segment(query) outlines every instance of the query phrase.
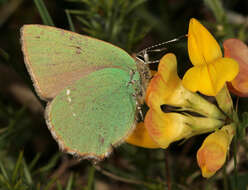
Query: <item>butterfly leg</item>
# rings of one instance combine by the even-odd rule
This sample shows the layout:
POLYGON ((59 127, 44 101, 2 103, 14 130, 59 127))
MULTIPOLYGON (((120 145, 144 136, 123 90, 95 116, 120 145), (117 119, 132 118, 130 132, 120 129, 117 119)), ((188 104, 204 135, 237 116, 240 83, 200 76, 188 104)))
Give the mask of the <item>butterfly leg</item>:
POLYGON ((139 114, 139 118, 138 115, 136 119, 138 122, 139 120, 144 121, 144 115, 142 109, 141 103, 139 103, 138 98, 139 94, 135 93, 131 95, 136 99, 136 105, 137 113, 139 114))
POLYGON ((130 80, 128 82, 127 86, 132 85, 134 85, 137 81, 133 79, 134 76, 136 72, 135 70, 130 70, 130 80))
POLYGON ((140 116, 142 121, 144 121, 144 116, 142 111, 142 107, 137 103, 139 102, 136 102, 138 112, 140 116))

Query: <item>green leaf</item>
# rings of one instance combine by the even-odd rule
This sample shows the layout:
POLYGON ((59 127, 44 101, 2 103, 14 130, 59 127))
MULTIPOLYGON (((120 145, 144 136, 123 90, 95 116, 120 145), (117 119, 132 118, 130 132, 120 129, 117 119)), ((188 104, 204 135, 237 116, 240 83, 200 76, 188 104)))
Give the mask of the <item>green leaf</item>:
POLYGON ((28 185, 32 185, 33 183, 32 177, 28 167, 24 159, 23 158, 23 162, 22 165, 23 163, 24 176, 28 185))
POLYGON ((19 154, 18 159, 15 166, 14 171, 12 175, 12 180, 13 182, 17 180, 18 172, 21 167, 22 162, 23 158, 23 152, 22 150, 19 154))
POLYGON ((2 176, 5 180, 9 180, 9 178, 6 170, 2 162, 0 160, 0 170, 3 175, 2 176))
POLYGON ((93 190, 94 184, 94 179, 95 171, 95 167, 93 166, 91 166, 88 173, 88 179, 87 190, 93 190))
POLYGON ((41 153, 37 153, 33 160, 32 161, 29 165, 30 166, 28 166, 30 171, 32 171, 35 166, 38 162, 41 156, 41 153))
POLYGON ((244 112, 241 117, 241 121, 239 126, 238 127, 238 132, 237 130, 238 134, 238 138, 242 139, 243 138, 244 138, 246 134, 245 130, 248 126, 248 112, 244 112))
POLYGON ((55 167, 55 166, 60 158, 60 157, 62 153, 58 152, 60 153, 56 153, 50 160, 47 165, 44 166, 40 168, 36 171, 34 172, 35 174, 38 173, 48 172, 51 168, 55 167))
POLYGON ((54 24, 50 15, 43 1, 44 0, 34 0, 34 2, 39 12, 41 17, 44 24, 47 25, 54 26, 54 24))
POLYGON ((75 28, 73 23, 72 20, 71 16, 69 12, 69 10, 65 10, 65 11, 67 18, 70 28, 71 31, 75 32, 75 28))
POLYGON ((135 0, 137 1, 133 1, 133 2, 128 8, 126 11, 126 15, 127 14, 132 11, 139 6, 147 1, 148 0, 135 0))
POLYGON ((211 9, 214 14, 215 17, 218 23, 223 23, 225 20, 225 12, 223 7, 222 2, 221 0, 204 0, 204 2, 206 5, 207 6, 211 9))
POLYGON ((73 177, 73 173, 72 173, 69 178, 68 182, 67 183, 66 189, 64 190, 72 190, 73 181, 74 175, 73 177))

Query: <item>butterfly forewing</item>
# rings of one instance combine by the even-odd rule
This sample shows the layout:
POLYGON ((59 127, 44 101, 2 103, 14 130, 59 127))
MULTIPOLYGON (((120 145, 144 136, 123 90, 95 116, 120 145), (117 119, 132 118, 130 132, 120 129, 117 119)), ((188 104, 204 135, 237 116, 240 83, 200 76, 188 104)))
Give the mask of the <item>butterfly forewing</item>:
POLYGON ((21 36, 22 48, 24 55, 26 65, 34 83, 35 89, 40 97, 45 100, 49 100, 55 97, 58 93, 60 91, 75 81, 88 74, 97 70, 102 69, 107 67, 112 68, 119 68, 128 72, 131 70, 136 70, 136 66, 134 60, 123 50, 106 42, 89 37, 81 35, 68 31, 52 27, 40 25, 25 25, 21 30, 21 36))

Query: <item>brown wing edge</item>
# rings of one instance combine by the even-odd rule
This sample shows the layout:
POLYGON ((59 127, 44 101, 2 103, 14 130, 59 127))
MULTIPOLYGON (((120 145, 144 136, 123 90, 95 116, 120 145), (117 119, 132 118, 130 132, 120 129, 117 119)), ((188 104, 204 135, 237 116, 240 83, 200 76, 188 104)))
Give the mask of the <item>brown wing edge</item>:
POLYGON ((84 159, 93 160, 95 164, 96 163, 103 160, 108 157, 110 156, 113 151, 114 148, 117 147, 122 144, 125 140, 134 130, 136 126, 136 115, 138 112, 137 107, 134 116, 134 120, 133 124, 131 128, 124 137, 114 144, 110 145, 108 151, 103 154, 98 155, 93 153, 82 152, 72 149, 64 144, 64 143, 61 137, 57 134, 56 133, 52 124, 51 125, 50 113, 52 102, 48 102, 45 111, 45 118, 47 126, 53 137, 56 141, 58 144, 59 148, 62 152, 70 154, 76 158, 80 159, 84 159))
MULTIPOLYGON (((41 99, 47 101, 51 100, 51 98, 47 97, 42 91, 39 86, 38 80, 37 80, 33 71, 30 65, 31 63, 29 59, 29 57, 27 53, 26 45, 25 40, 25 28, 30 26, 34 26, 32 25, 24 25, 20 30, 21 35, 21 39, 20 39, 22 47, 22 51, 24 56, 24 62, 28 72, 30 74, 32 82, 36 92, 41 99)), ((38 24, 37 26, 39 26, 38 24)))

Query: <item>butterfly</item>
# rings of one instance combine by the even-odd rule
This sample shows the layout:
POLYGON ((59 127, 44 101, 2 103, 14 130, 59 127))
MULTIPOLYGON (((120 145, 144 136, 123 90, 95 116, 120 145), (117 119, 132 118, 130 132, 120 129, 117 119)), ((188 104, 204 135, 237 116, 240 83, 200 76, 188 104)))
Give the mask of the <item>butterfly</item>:
POLYGON ((108 156, 112 151, 113 147, 120 145, 134 129, 136 124, 137 109, 139 101, 143 101, 142 93, 144 93, 146 84, 149 78, 147 75, 149 69, 143 64, 134 60, 130 55, 123 50, 109 43, 88 36, 80 35, 76 33, 53 27, 41 25, 24 25, 21 29, 21 42, 25 65, 31 77, 36 92, 41 99, 47 101, 45 113, 45 119, 48 127, 52 135, 57 142, 61 150, 81 158, 101 160, 108 156), (143 73, 146 73, 145 78, 143 73))

